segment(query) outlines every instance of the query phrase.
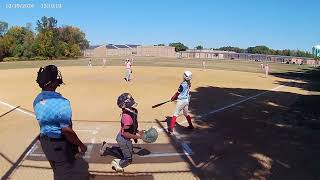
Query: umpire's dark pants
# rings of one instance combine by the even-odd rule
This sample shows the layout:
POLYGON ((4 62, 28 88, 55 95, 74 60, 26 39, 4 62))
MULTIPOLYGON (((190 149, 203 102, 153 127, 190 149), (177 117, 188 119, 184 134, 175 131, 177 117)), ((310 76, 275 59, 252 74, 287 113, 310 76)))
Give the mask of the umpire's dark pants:
POLYGON ((75 159, 75 155, 77 148, 72 144, 64 138, 57 139, 49 138, 48 136, 44 136, 40 135, 40 140, 43 151, 51 166, 53 170, 54 174, 54 180, 89 180, 88 163, 81 159, 75 159))

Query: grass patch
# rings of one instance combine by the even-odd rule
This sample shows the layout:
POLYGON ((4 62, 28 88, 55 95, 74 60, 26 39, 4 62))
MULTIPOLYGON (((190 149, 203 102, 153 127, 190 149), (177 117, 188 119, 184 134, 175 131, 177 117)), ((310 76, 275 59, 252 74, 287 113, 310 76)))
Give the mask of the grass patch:
MULTIPOLYGON (((135 57, 134 60, 133 66, 149 66, 172 67, 200 68, 202 68, 202 59, 179 59, 167 58, 145 57, 135 57)), ((71 60, 43 60, 39 61, 35 60, 31 61, 4 62, 0 62, 0 69, 9 69, 32 68, 38 68, 45 65, 54 64, 58 66, 87 66, 88 62, 88 59, 73 59, 71 60)), ((205 59, 207 69, 226 70, 234 71, 251 72, 260 73, 260 63, 258 62, 236 60, 221 60, 205 59)), ((279 64, 277 63, 269 63, 270 67, 270 72, 275 73, 301 72, 309 71, 313 69, 311 66, 305 65, 279 64)), ((107 66, 123 66, 125 57, 115 57, 109 58, 108 56, 107 61, 107 66)), ((92 59, 92 66, 102 66, 102 59, 92 59)))

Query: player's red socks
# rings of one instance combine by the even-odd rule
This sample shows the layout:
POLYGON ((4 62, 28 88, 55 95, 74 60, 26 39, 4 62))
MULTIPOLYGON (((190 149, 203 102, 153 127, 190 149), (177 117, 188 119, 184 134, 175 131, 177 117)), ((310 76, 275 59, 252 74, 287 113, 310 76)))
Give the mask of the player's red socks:
POLYGON ((176 116, 172 116, 170 124, 170 128, 172 131, 176 122, 177 117, 176 116))
MULTIPOLYGON (((172 116, 170 124, 170 127, 168 129, 169 133, 172 133, 173 131, 174 126, 176 122, 177 117, 176 116, 172 116)), ((192 123, 192 120, 189 114, 188 116, 187 114, 186 118, 188 122, 189 126, 188 128, 190 129, 194 129, 194 127, 192 123)))

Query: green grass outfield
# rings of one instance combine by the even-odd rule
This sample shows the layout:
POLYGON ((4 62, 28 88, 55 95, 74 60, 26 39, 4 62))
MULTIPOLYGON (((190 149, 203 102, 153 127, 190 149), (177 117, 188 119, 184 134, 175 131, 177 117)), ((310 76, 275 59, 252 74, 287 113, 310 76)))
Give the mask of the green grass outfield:
MULTIPOLYGON (((152 66, 171 67, 202 68, 202 59, 180 59, 166 58, 144 57, 135 57, 134 60, 133 66, 152 66)), ((88 59, 76 59, 74 60, 53 60, 31 61, 3 62, 0 63, 0 69, 10 69, 33 68, 38 68, 50 64, 54 64, 58 66, 87 66, 88 62, 88 59)), ((225 60, 205 59, 206 63, 206 68, 210 69, 223 70, 239 71, 250 72, 261 72, 260 66, 261 62, 246 61, 238 60, 225 60)), ((270 72, 274 73, 278 73, 299 72, 309 71, 313 69, 313 67, 306 65, 283 64, 275 63, 269 63, 270 68, 270 72)), ((118 57, 107 57, 107 66, 120 66, 124 65, 124 58, 118 57)), ((92 59, 92 66, 102 66, 102 60, 100 59, 92 59)))

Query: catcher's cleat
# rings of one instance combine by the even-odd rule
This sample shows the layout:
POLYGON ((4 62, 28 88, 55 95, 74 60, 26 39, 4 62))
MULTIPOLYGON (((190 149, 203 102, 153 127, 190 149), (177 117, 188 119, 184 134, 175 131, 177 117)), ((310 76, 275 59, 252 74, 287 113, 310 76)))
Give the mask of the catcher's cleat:
POLYGON ((173 132, 173 131, 169 126, 168 128, 167 131, 168 129, 168 134, 172 134, 173 132))
POLYGON ((113 147, 111 146, 106 142, 104 140, 100 149, 100 156, 104 156, 107 150, 113 147))
POLYGON ((116 171, 117 172, 124 172, 124 169, 119 165, 120 161, 120 159, 115 159, 111 162, 112 168, 112 169, 116 171))

